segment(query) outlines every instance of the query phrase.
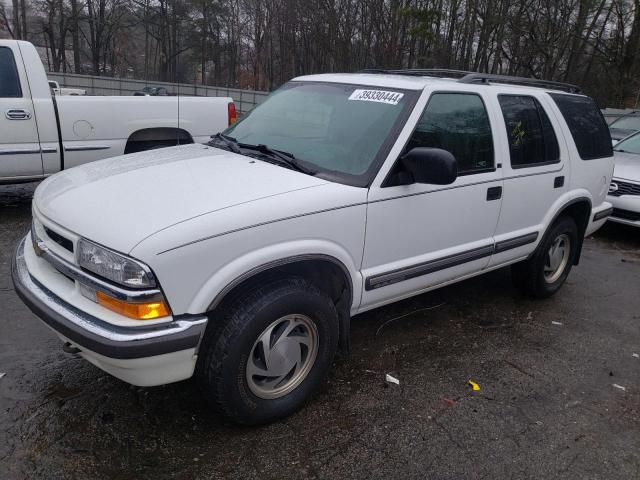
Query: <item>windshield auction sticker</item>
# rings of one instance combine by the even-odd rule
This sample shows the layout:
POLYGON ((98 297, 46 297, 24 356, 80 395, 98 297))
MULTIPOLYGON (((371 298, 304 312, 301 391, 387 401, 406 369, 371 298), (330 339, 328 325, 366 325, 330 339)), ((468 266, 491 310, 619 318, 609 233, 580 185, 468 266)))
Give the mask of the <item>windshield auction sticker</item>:
POLYGON ((404 94, 390 91, 355 89, 348 100, 367 101, 383 103, 393 105, 397 105, 402 98, 404 94))

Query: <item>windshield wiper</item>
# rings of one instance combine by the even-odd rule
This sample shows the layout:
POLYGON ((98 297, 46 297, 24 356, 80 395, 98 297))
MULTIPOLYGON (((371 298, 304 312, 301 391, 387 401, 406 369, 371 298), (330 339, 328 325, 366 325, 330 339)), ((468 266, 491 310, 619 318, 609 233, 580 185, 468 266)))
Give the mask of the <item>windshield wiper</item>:
POLYGON ((301 164, 293 154, 273 149, 264 144, 254 145, 250 144, 238 143, 237 145, 243 149, 254 150, 291 168, 300 172, 311 175, 318 173, 301 164))
POLYGON ((228 149, 234 153, 241 153, 239 148, 238 143, 233 137, 228 136, 221 133, 217 133, 211 137, 212 140, 207 144, 211 146, 216 146, 212 144, 215 142, 224 144, 228 149))
POLYGON ((235 138, 221 133, 217 133, 210 138, 212 139, 207 145, 215 146, 221 143, 230 150, 235 153, 242 154, 241 149, 249 150, 253 150, 294 170, 310 175, 314 175, 318 172, 316 172, 301 164, 299 162, 293 154, 273 149, 263 144, 255 145, 251 144, 239 143, 235 138))

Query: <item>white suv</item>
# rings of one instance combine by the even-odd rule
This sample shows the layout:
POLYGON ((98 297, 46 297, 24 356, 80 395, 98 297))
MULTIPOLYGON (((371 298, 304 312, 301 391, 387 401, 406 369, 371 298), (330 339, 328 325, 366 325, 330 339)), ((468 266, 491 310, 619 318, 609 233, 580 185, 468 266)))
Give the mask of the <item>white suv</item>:
POLYGON ((406 71, 316 75, 296 78, 275 92, 261 105, 206 145, 197 144, 139 153, 84 165, 55 175, 43 182, 34 193, 32 230, 18 246, 12 271, 16 289, 26 304, 58 334, 69 350, 126 382, 147 387, 187 379, 195 374, 209 400, 234 421, 251 424, 267 422, 297 410, 323 380, 339 347, 348 351, 350 316, 511 264, 515 283, 523 292, 538 298, 555 294, 579 259, 583 237, 601 227, 612 208, 605 200, 613 169, 611 137, 596 103, 570 85, 472 73, 455 80, 456 72, 406 71))

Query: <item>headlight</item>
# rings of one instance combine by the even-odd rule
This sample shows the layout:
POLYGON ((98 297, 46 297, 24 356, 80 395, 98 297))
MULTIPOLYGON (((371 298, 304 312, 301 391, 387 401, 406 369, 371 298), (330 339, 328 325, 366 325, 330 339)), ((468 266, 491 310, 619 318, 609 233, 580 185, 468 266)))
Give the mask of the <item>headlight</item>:
POLYGON ((77 259, 78 263, 81 267, 94 273, 99 276, 124 286, 137 288, 150 287, 156 287, 155 279, 149 268, 142 263, 107 249, 85 239, 81 238, 77 243, 77 259))

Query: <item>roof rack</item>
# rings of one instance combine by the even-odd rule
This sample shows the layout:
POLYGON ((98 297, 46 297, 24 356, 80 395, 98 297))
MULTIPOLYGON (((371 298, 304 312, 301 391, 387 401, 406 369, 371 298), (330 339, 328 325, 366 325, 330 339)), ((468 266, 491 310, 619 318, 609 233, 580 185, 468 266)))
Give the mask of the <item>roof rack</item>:
POLYGON ((436 68, 432 69, 400 69, 396 70, 388 69, 368 69, 362 70, 357 73, 368 73, 391 74, 415 76, 451 77, 458 78, 459 83, 468 83, 489 84, 490 82, 537 87, 566 91, 570 93, 582 93, 581 88, 576 85, 560 82, 530 78, 493 74, 489 74, 450 69, 445 69, 436 68))
POLYGON ((359 73, 398 74, 396 75, 418 76, 425 76, 446 77, 450 76, 457 77, 463 77, 474 72, 460 70, 436 68, 430 69, 381 69, 373 68, 371 69, 365 69, 358 72, 359 73))
POLYGON ((458 82, 465 83, 475 83, 488 84, 492 81, 496 83, 501 83, 530 86, 560 90, 564 90, 570 93, 583 93, 580 87, 572 84, 554 81, 530 78, 492 74, 476 73, 471 73, 461 78, 458 82))

